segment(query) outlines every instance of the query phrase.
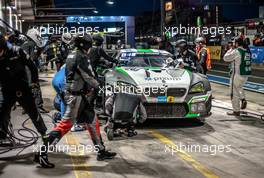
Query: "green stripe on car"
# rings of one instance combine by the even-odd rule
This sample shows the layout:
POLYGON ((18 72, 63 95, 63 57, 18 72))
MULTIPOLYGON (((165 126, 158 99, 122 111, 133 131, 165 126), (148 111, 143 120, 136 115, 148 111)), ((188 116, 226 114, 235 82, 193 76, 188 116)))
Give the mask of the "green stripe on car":
POLYGON ((125 74, 123 75, 129 76, 129 74, 125 71, 126 70, 121 67, 115 67, 115 70, 120 73, 125 74))
POLYGON ((200 116, 200 114, 194 113, 188 113, 188 114, 184 116, 187 118, 195 118, 200 116))
POLYGON ((153 50, 149 49, 137 49, 137 52, 140 53, 153 53, 153 50))

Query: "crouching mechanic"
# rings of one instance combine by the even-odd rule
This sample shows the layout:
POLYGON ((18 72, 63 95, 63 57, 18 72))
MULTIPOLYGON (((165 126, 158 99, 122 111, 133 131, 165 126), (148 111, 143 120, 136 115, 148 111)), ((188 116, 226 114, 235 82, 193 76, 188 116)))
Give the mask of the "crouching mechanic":
POLYGON ((245 94, 243 88, 243 86, 247 80, 249 75, 251 75, 251 54, 249 50, 244 48, 245 46, 244 40, 241 38, 236 38, 235 41, 235 48, 232 48, 228 50, 224 56, 224 61, 229 62, 231 62, 232 67, 231 68, 231 75, 230 84, 231 92, 231 96, 233 111, 231 112, 227 112, 228 115, 232 115, 239 116, 240 114, 240 109, 245 109, 247 105, 247 102, 245 98, 245 94), (242 103, 240 108, 240 99, 242 103))
POLYGON ((66 65, 63 65, 55 75, 53 78, 52 83, 52 85, 56 92, 56 95, 54 99, 54 106, 57 111, 60 111, 53 114, 53 120, 55 123, 59 122, 64 114, 65 110, 64 92, 65 90, 65 73, 66 65))
POLYGON ((108 121, 105 127, 105 132, 107 133, 109 128, 113 130, 113 136, 121 136, 122 132, 119 132, 118 129, 122 129, 122 127, 124 127, 126 132, 127 132, 127 136, 131 137, 135 135, 137 135, 137 133, 134 128, 136 124, 145 122, 147 118, 147 114, 145 108, 143 104, 140 96, 132 94, 126 93, 117 93, 110 95, 106 101, 105 104, 106 113, 109 117, 108 121), (122 124, 120 126, 120 120, 122 124))
POLYGON ((0 139, 6 139, 8 131, 8 126, 10 122, 10 115, 12 107, 13 107, 17 101, 23 108, 29 116, 38 132, 41 134, 42 138, 45 138, 45 134, 47 129, 41 116, 38 110, 32 91, 36 84, 37 80, 37 76, 31 75, 32 79, 29 79, 27 73, 27 69, 31 71, 34 75, 34 66, 32 67, 30 59, 26 59, 26 55, 22 49, 18 47, 14 46, 8 47, 5 39, 3 35, 0 35, 0 97, 0 139))
POLYGON ((53 168, 54 164, 50 163, 48 160, 47 153, 49 145, 55 145, 71 128, 76 121, 77 123, 77 118, 81 118, 78 116, 86 116, 84 122, 89 125, 88 130, 89 130, 96 150, 100 150, 97 153, 97 160, 101 161, 105 159, 111 159, 117 154, 112 152, 106 151, 105 147, 98 131, 95 127, 99 127, 94 109, 88 101, 87 96, 91 96, 94 90, 98 88, 99 84, 93 77, 93 73, 89 63, 89 59, 87 55, 92 45, 92 37, 86 33, 83 37, 78 34, 74 41, 76 49, 69 55, 66 61, 66 73, 65 96, 64 96, 66 107, 64 115, 62 119, 52 131, 48 134, 48 138, 46 143, 41 147, 39 154, 35 156, 35 161, 45 168, 53 168))

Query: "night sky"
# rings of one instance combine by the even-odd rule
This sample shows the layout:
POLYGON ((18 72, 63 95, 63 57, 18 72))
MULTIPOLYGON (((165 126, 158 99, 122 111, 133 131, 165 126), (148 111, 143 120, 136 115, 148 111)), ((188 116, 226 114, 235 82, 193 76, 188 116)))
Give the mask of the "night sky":
MULTIPOLYGON (((127 16, 125 15, 137 16, 141 14, 146 11, 152 11, 152 9, 158 10, 160 7, 160 0, 114 0, 116 5, 111 6, 107 5, 105 0, 54 0, 56 7, 96 7, 99 12, 97 15, 102 15, 111 16, 120 15, 127 16), (153 8, 154 1, 155 4, 153 8)), ((229 19, 236 21, 241 21, 250 18, 258 18, 258 6, 254 2, 250 4, 239 4, 240 0, 219 0, 215 1, 211 0, 204 0, 201 2, 221 2, 223 5, 223 16, 229 19), (233 2, 237 4, 229 4, 233 2)), ((83 15, 96 15, 89 11, 82 11, 72 11, 72 15, 76 14, 83 15)), ((191 3, 199 4, 202 0, 190 0, 191 3)))

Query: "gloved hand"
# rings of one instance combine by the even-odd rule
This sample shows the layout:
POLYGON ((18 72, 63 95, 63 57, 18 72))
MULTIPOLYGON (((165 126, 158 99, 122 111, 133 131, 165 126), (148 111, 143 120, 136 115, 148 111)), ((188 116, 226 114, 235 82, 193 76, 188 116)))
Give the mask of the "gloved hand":
POLYGON ((38 95, 39 89, 39 85, 36 83, 32 83, 31 86, 31 90, 34 97, 38 95))

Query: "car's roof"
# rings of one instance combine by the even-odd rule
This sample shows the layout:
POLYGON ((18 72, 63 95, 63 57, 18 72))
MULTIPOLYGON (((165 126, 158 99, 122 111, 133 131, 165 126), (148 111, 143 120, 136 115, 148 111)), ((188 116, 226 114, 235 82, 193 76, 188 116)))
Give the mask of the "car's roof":
POLYGON ((130 53, 145 54, 150 54, 165 55, 172 55, 172 54, 164 50, 152 49, 136 49, 132 48, 130 49, 122 49, 121 48, 120 53, 130 53))

